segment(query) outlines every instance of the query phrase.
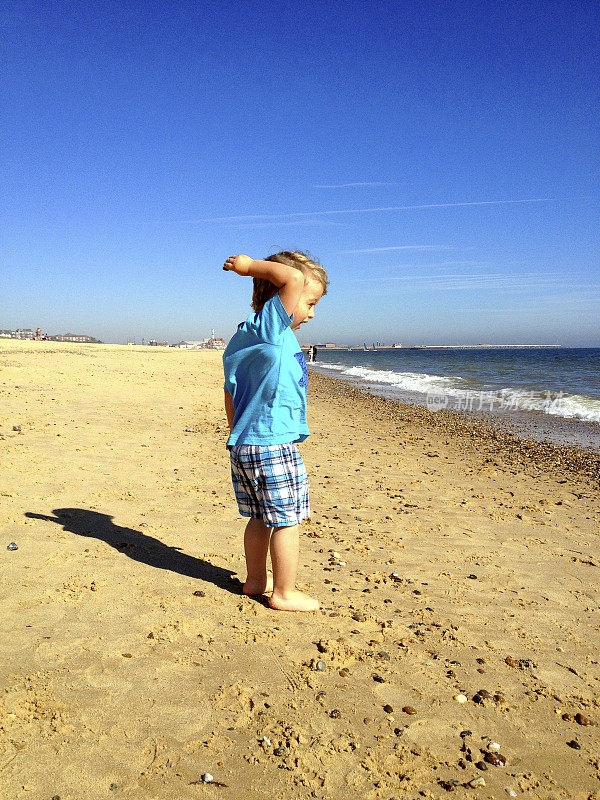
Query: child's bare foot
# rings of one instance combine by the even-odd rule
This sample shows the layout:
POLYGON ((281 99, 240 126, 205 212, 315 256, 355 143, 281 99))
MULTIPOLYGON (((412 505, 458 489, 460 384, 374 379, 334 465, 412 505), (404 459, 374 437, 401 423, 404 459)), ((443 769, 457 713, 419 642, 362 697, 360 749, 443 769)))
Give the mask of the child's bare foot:
POLYGON ((250 596, 259 595, 273 591, 273 577, 271 573, 267 573, 266 579, 257 581, 247 579, 243 587, 243 593, 250 596))
POLYGON ((269 605, 276 610, 289 611, 294 611, 313 612, 319 610, 319 601, 297 590, 294 590, 285 594, 273 593, 269 600, 269 605))

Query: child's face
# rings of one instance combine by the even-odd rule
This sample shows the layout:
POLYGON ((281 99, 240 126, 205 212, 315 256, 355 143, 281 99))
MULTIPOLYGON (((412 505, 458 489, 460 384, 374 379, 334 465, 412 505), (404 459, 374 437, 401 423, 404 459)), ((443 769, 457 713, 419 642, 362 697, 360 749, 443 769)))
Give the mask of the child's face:
POLYGON ((293 313, 293 322, 291 327, 294 331, 299 329, 300 325, 307 322, 314 317, 315 307, 323 293, 323 287, 318 279, 308 278, 305 283, 301 297, 293 313))

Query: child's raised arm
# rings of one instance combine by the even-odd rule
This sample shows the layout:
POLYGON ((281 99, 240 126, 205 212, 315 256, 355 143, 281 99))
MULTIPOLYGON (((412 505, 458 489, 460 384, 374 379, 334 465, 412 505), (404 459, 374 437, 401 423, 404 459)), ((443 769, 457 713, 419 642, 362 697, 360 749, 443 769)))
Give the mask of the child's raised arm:
POLYGON ((299 301, 304 285, 304 275, 297 269, 277 262, 254 260, 244 254, 229 257, 222 268, 227 271, 232 271, 239 275, 259 278, 267 280, 280 289, 279 295, 286 312, 291 316, 299 301))

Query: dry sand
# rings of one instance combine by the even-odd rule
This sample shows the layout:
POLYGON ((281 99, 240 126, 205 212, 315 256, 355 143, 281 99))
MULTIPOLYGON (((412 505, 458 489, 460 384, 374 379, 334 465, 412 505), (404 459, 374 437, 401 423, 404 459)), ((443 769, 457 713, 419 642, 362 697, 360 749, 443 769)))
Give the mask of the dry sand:
POLYGON ((311 480, 312 519, 302 526, 300 587, 319 597, 323 609, 316 615, 278 613, 239 592, 244 575, 242 530, 230 482, 219 353, 155 348, 1 341, 0 392, 2 612, 0 723, 0 798, 48 800, 235 798, 443 798, 450 792, 476 797, 565 798, 600 798, 599 728, 600 716, 598 498, 595 467, 570 470, 573 453, 554 463, 445 417, 375 399, 312 374, 309 387, 309 439, 300 446, 311 480), (490 742, 499 742, 506 765, 476 768, 490 742), (461 788, 481 776, 486 786, 461 788))

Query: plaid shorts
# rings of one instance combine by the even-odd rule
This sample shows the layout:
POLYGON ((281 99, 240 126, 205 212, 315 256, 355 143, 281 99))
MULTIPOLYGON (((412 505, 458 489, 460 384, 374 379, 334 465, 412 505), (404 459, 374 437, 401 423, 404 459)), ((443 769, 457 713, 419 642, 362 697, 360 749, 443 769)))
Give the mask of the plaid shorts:
POLYGON ((308 479, 305 467, 297 447, 292 443, 272 445, 235 445, 230 448, 231 474, 239 512, 242 516, 262 519, 268 527, 292 526, 310 516, 308 479))

